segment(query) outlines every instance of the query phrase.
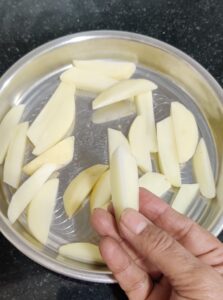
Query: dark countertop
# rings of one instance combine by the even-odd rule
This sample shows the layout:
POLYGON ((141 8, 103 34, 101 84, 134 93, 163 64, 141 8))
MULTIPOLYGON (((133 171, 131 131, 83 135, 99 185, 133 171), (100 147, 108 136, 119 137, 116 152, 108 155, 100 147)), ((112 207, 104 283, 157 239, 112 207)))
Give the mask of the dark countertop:
MULTIPOLYGON (((81 31, 103 29, 111 29, 137 32, 157 38, 170 44, 186 52, 199 62, 223 85, 223 0, 112 0, 108 1, 100 0, 61 0, 0 0, 0 75, 4 73, 12 64, 29 51, 42 44, 53 39, 64 35, 81 31)), ((112 286, 82 282, 63 277, 47 270, 33 262, 18 251, 0 234, 0 299, 15 300, 36 300, 93 299, 125 299, 117 285, 112 286)))

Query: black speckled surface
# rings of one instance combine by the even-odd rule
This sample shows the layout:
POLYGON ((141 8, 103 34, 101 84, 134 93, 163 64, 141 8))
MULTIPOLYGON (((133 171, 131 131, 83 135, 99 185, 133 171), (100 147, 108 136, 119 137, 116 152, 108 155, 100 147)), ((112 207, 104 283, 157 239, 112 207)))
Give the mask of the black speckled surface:
MULTIPOLYGON (((177 47, 193 57, 199 62, 223 85, 223 0, 112 0, 108 1, 96 0, 0 0, 0 75, 4 73, 12 64, 29 51, 42 44, 53 39, 64 35, 81 31, 101 29, 111 29, 131 31, 148 35, 157 38, 177 47)), ((15 300, 39 300, 92 299, 125 299, 121 291, 117 286, 113 286, 81 282, 63 277, 51 272, 31 261, 15 249, 4 237, 0 234, 0 299, 15 300)))

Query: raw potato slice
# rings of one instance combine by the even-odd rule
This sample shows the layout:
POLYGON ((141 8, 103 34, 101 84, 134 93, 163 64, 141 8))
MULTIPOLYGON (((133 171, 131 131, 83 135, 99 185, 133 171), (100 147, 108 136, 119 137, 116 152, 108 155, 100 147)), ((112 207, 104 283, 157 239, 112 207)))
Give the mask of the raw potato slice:
POLYGON ((72 216, 78 209, 91 191, 96 182, 99 178, 106 170, 109 167, 106 165, 97 164, 90 167, 84 170, 75 177, 70 183, 66 189, 63 197, 64 207, 67 214, 70 219, 72 216))
POLYGON ((76 89, 65 83, 61 83, 58 87, 47 103, 36 118, 30 127, 27 134, 32 143, 36 146, 33 151, 33 154, 38 155, 50 148, 60 141, 67 133, 71 127, 74 122, 75 116, 75 101, 74 97, 76 89))
POLYGON ((47 241, 53 214, 56 201, 58 188, 59 184, 59 179, 51 179, 44 184, 39 191, 32 200, 28 207, 27 216, 27 220, 28 226, 31 232, 36 239, 40 242, 45 245, 47 241))
POLYGON ((163 174, 149 172, 140 177, 139 182, 139 186, 146 189, 151 192, 155 195, 159 197, 160 197, 166 193, 171 187, 171 185, 163 174))
POLYGON ((73 60, 73 64, 78 68, 90 70, 94 72, 100 73, 118 80, 122 80, 130 78, 132 76, 136 69, 136 65, 134 63, 130 62, 113 61, 103 60, 73 60))
POLYGON ((175 137, 177 150, 179 161, 180 163, 184 163, 190 159, 193 156, 197 146, 199 135, 197 124, 194 116, 193 115, 185 106, 178 102, 172 102, 171 105, 171 118, 172 118, 175 137))
POLYGON ((25 107, 24 105, 19 105, 11 108, 5 116, 0 124, 0 164, 2 164, 9 146, 10 142, 13 137, 15 129, 21 118, 25 107))
POLYGON ((153 90, 155 90, 157 87, 154 83, 148 80, 144 79, 128 79, 130 80, 125 80, 117 83, 103 92, 93 101, 92 105, 93 109, 97 109, 106 106, 123 100, 128 99, 137 95, 143 93, 153 90))
POLYGON ((67 244, 60 247, 59 250, 59 254, 65 257, 78 261, 86 263, 95 264, 105 264, 102 257, 101 256, 98 246, 95 245, 90 243, 70 243, 72 244, 67 244))
POLYGON ((146 119, 144 116, 141 115, 136 117, 132 124, 130 128, 129 135, 129 142, 132 153, 135 157, 137 162, 138 167, 144 172, 152 171, 152 165, 150 155, 149 134, 146 119))
POLYGON ((131 151, 130 148, 129 144, 127 139, 122 132, 114 129, 108 128, 108 138, 109 156, 109 160, 111 161, 112 154, 113 154, 116 149, 120 146, 126 147, 125 148, 129 151, 131 151))
POLYGON ((91 193, 90 198, 90 208, 92 213, 95 208, 103 208, 105 204, 106 204, 110 201, 111 197, 111 193, 110 176, 110 170, 107 170, 107 171, 103 173, 95 185, 91 193))
POLYGON ((174 186, 179 187, 181 184, 180 168, 179 166, 176 148, 174 133, 173 128, 172 121, 170 117, 167 118, 157 123, 157 138, 158 142, 159 158, 162 171, 170 183, 174 186))
POLYGON ((132 208, 138 211, 139 207, 139 195, 138 172, 137 165, 135 159, 125 147, 121 146, 113 153, 110 165, 110 177, 111 183, 112 201, 115 211, 116 219, 119 220, 122 213, 124 209, 128 208, 132 208))
POLYGON ((26 122, 18 125, 15 131, 14 136, 11 141, 8 149, 5 161, 3 172, 3 181, 13 187, 16 188, 18 187, 20 182, 22 171, 22 167, 24 159, 26 144, 27 137, 26 136, 28 128, 28 122, 26 122))
POLYGON ((193 158, 193 167, 196 178, 198 183, 200 187, 200 191, 203 196, 210 199, 215 197, 216 195, 216 191, 215 182, 208 152, 205 142, 203 138, 201 138, 193 158))
POLYGON ((153 105, 153 98, 152 93, 150 90, 149 92, 138 95, 135 99, 137 114, 139 115, 143 115, 146 119, 147 124, 149 133, 149 140, 150 152, 154 152, 153 153, 158 151, 157 143, 156 128, 154 112, 153 105))
POLYGON ((112 104, 101 108, 95 111, 93 111, 92 118, 93 123, 99 124, 111 121, 125 117, 135 114, 136 111, 134 103, 130 100, 125 100, 127 101, 121 101, 117 103, 112 104))
POLYGON ((177 211, 182 214, 184 214, 186 213, 188 208, 197 195, 199 191, 199 185, 197 184, 182 184, 179 191, 178 192, 176 197, 171 205, 171 207, 177 211))
POLYGON ((118 81, 103 74, 97 73, 97 70, 93 71, 77 68, 71 67, 71 68, 64 72, 60 77, 61 81, 69 84, 76 87, 78 89, 90 92, 97 93, 102 92, 116 83, 118 81))
POLYGON ((17 191, 13 195, 8 208, 8 217, 10 222, 13 223, 18 219, 21 214, 34 197, 41 187, 47 180, 56 169, 58 167, 55 165, 48 164, 43 166, 38 170, 21 185, 17 191))
POLYGON ((32 174, 43 165, 47 163, 57 164, 57 165, 62 167, 70 163, 73 157, 74 149, 74 138, 73 136, 65 139, 60 142, 40 155, 31 161, 23 167, 23 171, 28 175, 32 174))

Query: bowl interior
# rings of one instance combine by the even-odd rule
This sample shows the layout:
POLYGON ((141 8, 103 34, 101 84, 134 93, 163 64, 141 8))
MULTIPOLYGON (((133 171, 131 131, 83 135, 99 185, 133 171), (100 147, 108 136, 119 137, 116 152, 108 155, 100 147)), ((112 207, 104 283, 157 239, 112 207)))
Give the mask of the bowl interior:
MULTIPOLYGON (((199 196, 188 210, 188 215, 204 227, 216 235, 221 231, 223 223, 222 214, 222 149, 223 145, 222 141, 223 123, 222 94, 221 89, 215 81, 204 69, 191 59, 179 51, 167 45, 156 40, 133 34, 114 32, 93 32, 74 35, 53 41, 33 51, 18 62, 3 76, 0 82, 0 116, 2 117, 12 103, 16 104, 25 103, 26 107, 23 119, 31 122, 42 108, 59 83, 59 76, 61 72, 70 66, 73 59, 113 59, 134 61, 137 65, 136 78, 149 78, 158 84, 158 89, 154 94, 154 105, 156 122, 168 116, 171 101, 180 101, 194 113, 199 127, 200 135, 205 138, 217 184, 217 197, 211 201, 199 196)), ((57 251, 59 245, 74 241, 83 241, 98 242, 98 237, 90 226, 88 201, 71 220, 67 220, 63 207, 62 198, 64 190, 71 179, 83 169, 97 163, 108 163, 107 150, 107 128, 111 127, 121 130, 127 134, 134 115, 102 124, 94 124, 91 120, 92 113, 91 104, 94 95, 78 91, 77 98, 77 113, 74 131, 76 139, 74 159, 71 164, 60 171, 60 187, 55 212, 47 245, 43 248, 30 234, 26 222, 25 212, 16 224, 11 226, 7 219, 7 206, 13 190, 1 183, 0 211, 0 227, 4 235, 17 247, 28 256, 43 265, 57 272, 73 277, 86 280, 104 282, 114 282, 110 272, 104 267, 86 264, 59 257, 57 251)), ((193 183, 194 177, 190 161, 181 167, 183 183, 193 183)), ((31 145, 28 146, 25 161, 31 160, 30 149, 31 145)), ((170 202, 175 191, 175 189, 166 196, 166 201, 170 202)), ((154 168, 158 170, 156 163, 156 157, 154 157, 154 168)))

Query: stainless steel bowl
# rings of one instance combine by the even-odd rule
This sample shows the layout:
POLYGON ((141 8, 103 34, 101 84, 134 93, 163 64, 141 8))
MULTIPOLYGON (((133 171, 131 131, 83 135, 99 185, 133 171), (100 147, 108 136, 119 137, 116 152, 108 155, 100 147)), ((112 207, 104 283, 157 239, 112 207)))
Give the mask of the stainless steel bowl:
MULTIPOLYGON (((144 36, 132 33, 113 31, 97 31, 76 34, 57 39, 38 48, 21 59, 4 74, 0 81, 0 118, 4 115, 11 103, 26 103, 24 120, 32 121, 52 93, 59 81, 59 74, 70 66, 73 58, 80 59, 105 58, 135 61, 137 65, 137 71, 134 77, 142 77, 151 79, 157 83, 159 87, 154 96, 156 122, 168 115, 171 101, 176 100, 183 103, 192 110, 196 117, 199 127, 200 133, 206 140, 217 185, 217 197, 210 201, 199 196, 187 212, 189 216, 217 236, 223 228, 223 173, 222 166, 223 140, 222 136, 223 128, 223 92, 221 88, 210 74, 191 58, 175 48, 157 40, 144 36)), ((75 128, 76 144, 74 161, 60 173, 60 188, 54 217, 47 245, 43 247, 30 235, 26 222, 25 213, 16 224, 12 226, 7 219, 7 208, 10 197, 13 191, 1 182, 0 209, 0 229, 7 239, 23 253, 38 263, 54 271, 71 277, 89 281, 109 283, 115 282, 112 275, 105 267, 90 265, 58 257, 57 252, 59 245, 73 241, 86 241, 97 242, 97 237, 89 225, 88 203, 85 203, 79 213, 71 220, 67 219, 63 209, 62 198, 64 189, 73 176, 83 169, 95 163, 107 163, 107 148, 106 127, 121 128, 126 134, 134 116, 125 118, 104 124, 92 124, 91 119, 91 105, 92 95, 79 93, 77 99, 77 123, 75 128)), ((184 184, 194 181, 190 162, 182 167, 182 176, 184 184)), ((30 159, 29 148, 26 154, 26 160, 30 159)))

